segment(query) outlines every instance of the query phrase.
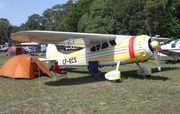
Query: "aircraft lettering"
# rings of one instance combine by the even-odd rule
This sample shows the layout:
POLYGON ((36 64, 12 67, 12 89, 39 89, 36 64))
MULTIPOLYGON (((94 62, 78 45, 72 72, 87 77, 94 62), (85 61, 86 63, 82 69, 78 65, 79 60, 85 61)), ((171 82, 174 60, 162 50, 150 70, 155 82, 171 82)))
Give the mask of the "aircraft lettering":
POLYGON ((74 57, 67 59, 63 59, 62 62, 64 65, 68 63, 70 64, 75 63, 77 62, 76 57, 74 57))

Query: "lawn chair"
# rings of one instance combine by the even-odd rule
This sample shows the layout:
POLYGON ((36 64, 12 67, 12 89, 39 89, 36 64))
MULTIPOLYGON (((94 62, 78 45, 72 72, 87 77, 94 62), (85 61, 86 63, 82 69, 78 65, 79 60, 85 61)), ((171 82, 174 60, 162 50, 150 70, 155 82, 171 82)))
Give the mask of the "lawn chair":
POLYGON ((68 78, 66 77, 67 71, 67 67, 65 66, 58 66, 58 62, 56 60, 54 63, 53 71, 55 74, 56 81, 57 80, 64 78, 68 78), (58 75, 56 74, 60 74, 60 78, 58 75))
POLYGON ((101 73, 98 67, 99 67, 98 62, 99 61, 89 61, 89 65, 88 68, 90 75, 90 79, 95 79, 96 78, 100 79, 100 73, 101 73))

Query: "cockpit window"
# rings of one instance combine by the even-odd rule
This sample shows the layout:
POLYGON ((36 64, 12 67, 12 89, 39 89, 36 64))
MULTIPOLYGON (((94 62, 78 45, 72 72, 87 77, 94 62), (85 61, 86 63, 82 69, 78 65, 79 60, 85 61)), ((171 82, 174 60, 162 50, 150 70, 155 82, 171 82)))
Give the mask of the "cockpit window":
POLYGON ((115 40, 112 40, 108 42, 112 45, 111 46, 117 45, 116 44, 115 40))
POLYGON ((95 48, 95 46, 94 46, 89 50, 93 52, 96 51, 95 48))
POLYGON ((97 44, 99 45, 94 46, 89 50, 92 51, 94 51, 92 52, 100 50, 101 44, 97 44))
POLYGON ((99 51, 97 50, 108 48, 109 46, 113 46, 117 44, 116 43, 115 40, 111 40, 111 42, 110 40, 108 44, 108 42, 101 43, 103 44, 98 44, 94 46, 89 50, 93 52, 95 51, 99 51))
POLYGON ((96 51, 100 50, 100 44, 99 44, 97 45, 96 46, 96 51))
POLYGON ((105 41, 102 45, 101 49, 103 49, 109 47, 108 43, 106 42, 105 41))

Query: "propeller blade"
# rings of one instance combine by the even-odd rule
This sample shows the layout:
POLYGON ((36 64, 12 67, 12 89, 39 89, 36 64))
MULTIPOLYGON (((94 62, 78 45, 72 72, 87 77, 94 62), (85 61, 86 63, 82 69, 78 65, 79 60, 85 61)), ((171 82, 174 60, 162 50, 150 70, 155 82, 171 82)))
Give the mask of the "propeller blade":
POLYGON ((154 51, 154 57, 156 64, 157 67, 159 71, 161 71, 160 62, 159 63, 158 53, 155 49, 154 51))
POLYGON ((171 40, 170 38, 159 37, 159 35, 154 36, 156 37, 152 37, 153 39, 159 42, 167 42, 171 40))

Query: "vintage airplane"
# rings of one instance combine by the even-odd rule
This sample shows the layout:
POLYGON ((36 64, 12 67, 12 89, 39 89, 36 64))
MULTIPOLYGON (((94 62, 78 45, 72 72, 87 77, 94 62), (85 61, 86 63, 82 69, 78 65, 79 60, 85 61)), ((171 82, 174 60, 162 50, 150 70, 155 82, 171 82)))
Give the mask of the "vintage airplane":
POLYGON ((120 71, 119 70, 119 65, 129 64, 134 63, 136 63, 139 68, 140 69, 136 72, 140 75, 145 76, 153 74, 150 67, 141 67, 139 63, 145 62, 147 61, 154 55, 157 66, 159 70, 161 70, 159 62, 157 55, 156 49, 159 43, 155 40, 153 40, 157 38, 144 35, 135 36, 121 35, 100 34, 88 33, 69 32, 47 31, 43 31, 33 30, 31 31, 22 31, 11 34, 11 39, 22 42, 36 42, 47 43, 51 43, 53 44, 48 44, 45 60, 49 62, 48 63, 49 65, 53 65, 54 61, 58 61, 58 65, 75 66, 89 66, 89 62, 97 61, 99 66, 116 66, 116 69, 105 74, 105 78, 109 80, 115 81, 120 79, 121 75, 120 71), (84 45, 84 49, 76 51, 69 54, 64 54, 58 51, 56 48, 55 44, 59 44, 68 40, 73 40, 74 45, 78 46, 77 45, 81 46, 84 45))
MULTIPOLYGON (((172 41, 166 44, 160 45, 157 47, 157 51, 161 54, 159 55, 166 56, 171 56, 174 62, 175 62, 179 61, 180 51, 180 38, 177 39, 172 41)), ((165 62, 169 62, 172 60, 168 60, 165 62)))

